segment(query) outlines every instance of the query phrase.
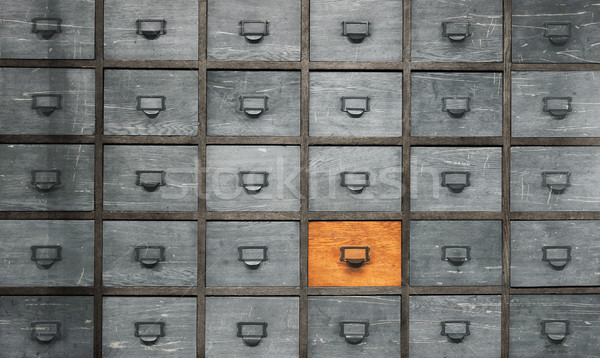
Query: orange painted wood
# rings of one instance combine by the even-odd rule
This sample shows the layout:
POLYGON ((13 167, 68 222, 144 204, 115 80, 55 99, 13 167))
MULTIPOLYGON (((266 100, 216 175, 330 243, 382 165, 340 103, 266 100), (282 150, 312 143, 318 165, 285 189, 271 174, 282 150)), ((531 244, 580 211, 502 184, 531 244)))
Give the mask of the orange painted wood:
MULTIPOLYGON (((308 271, 308 286, 401 286, 401 221, 342 221, 320 222, 309 222, 308 271), (341 253, 340 248, 344 246, 359 247, 369 246, 370 261, 364 263, 359 267, 353 267, 347 263, 340 261, 341 253)), ((346 251, 346 258, 356 259, 364 256, 364 250, 358 249, 350 249, 346 251)))

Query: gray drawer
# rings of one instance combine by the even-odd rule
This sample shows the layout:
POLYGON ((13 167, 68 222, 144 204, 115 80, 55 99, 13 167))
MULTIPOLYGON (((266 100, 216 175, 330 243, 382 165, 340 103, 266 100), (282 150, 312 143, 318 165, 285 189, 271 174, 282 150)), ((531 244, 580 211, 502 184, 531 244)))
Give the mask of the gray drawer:
POLYGON ((104 0, 104 59, 114 60, 198 60, 198 0, 104 0))
POLYGON ((299 357, 299 297, 206 297, 206 328, 205 332, 206 350, 206 357, 256 358, 299 357))
POLYGON ((309 300, 308 321, 308 357, 338 358, 355 357, 387 358, 400 356, 401 314, 401 296, 367 296, 363 297, 353 296, 310 296, 309 300))
POLYGON ((501 211, 501 148, 491 147, 416 147, 411 149, 411 210, 416 211, 501 211))
POLYGON ((0 312, 2 312, 2 328, 0 332, 0 347, 2 347, 2 356, 9 358, 34 357, 47 358, 59 357, 72 358, 93 357, 93 297, 39 296, 5 296, 0 298, 0 312))
POLYGON ((107 70, 104 74, 104 135, 184 135, 193 136, 198 134, 198 71, 150 70, 107 70))
POLYGON ((309 132, 311 136, 402 136, 402 72, 310 72, 310 89, 309 132))
POLYGON ((207 71, 207 134, 213 136, 300 136, 300 73, 296 71, 207 71))
POLYGON ((393 147, 323 147, 315 146, 309 148, 309 211, 400 211, 402 187, 401 181, 402 159, 402 150, 401 146, 393 147))
POLYGON ((410 283, 414 286, 471 286, 502 285, 502 230, 501 221, 412 221, 410 233, 411 238, 410 255, 410 283))
POLYGON ((301 21, 301 3, 296 0, 276 0, 272 1, 248 0, 241 2, 237 0, 208 0, 207 9, 207 60, 275 61, 300 61, 301 21))
POLYGON ((207 146, 206 204, 208 211, 300 211, 300 146, 207 146))
POLYGON ((598 357, 598 343, 600 339, 600 295, 512 295, 510 302, 510 356, 519 357, 572 357, 585 358, 598 357))
POLYGON ((299 286, 299 267, 300 235, 299 222, 207 222, 206 233, 206 286, 299 286))
POLYGON ((411 107, 411 136, 433 136, 437 137, 448 136, 464 137, 469 136, 502 136, 502 73, 479 73, 475 72, 451 73, 413 72, 411 79, 412 100, 411 107))
POLYGON ((37 145, 14 145, 2 144, 0 148, 0 196, 0 211, 93 211, 94 197, 94 145, 61 145, 57 144, 37 145))
POLYGON ((94 69, 28 68, 0 68, 0 130, 0 134, 76 135, 90 135, 94 134, 95 108, 95 100, 94 93, 94 69))
POLYGON ((104 210, 141 211, 196 211, 198 207, 198 146, 150 146, 106 145, 104 149, 104 210))
POLYGON ((105 221, 103 232, 103 285, 108 286, 195 286, 197 282, 197 244, 198 238, 197 221, 105 221))
POLYGON ((55 59, 94 59, 94 38, 95 6, 94 1, 58 1, 36 0, 4 1, 0 14, 0 33, 4 34, 0 40, 0 58, 55 59))
POLYGON ((103 297, 102 357, 128 357, 135 358, 166 357, 187 358, 196 356, 197 301, 195 297, 103 297))
POLYGON ((346 1, 312 0, 310 4, 310 61, 376 61, 389 62, 402 60, 402 2, 394 0, 364 0, 350 4, 346 1))
POLYGON ((410 296, 410 357, 501 357, 501 296, 468 295, 460 296, 410 296))
POLYGON ((600 95, 600 78, 596 78, 600 72, 582 71, 536 72, 512 72, 512 137, 600 137, 600 95))
POLYGON ((600 244, 597 239, 597 234, 600 230, 600 221, 512 221, 511 226, 511 285, 516 287, 551 286, 600 286, 600 244))
POLYGON ((597 35, 600 31, 600 24, 595 16, 597 3, 587 0, 572 0, 565 2, 558 2, 551 0, 522 0, 513 2, 512 11, 512 62, 540 63, 557 62, 563 63, 576 62, 600 62, 600 49, 597 45, 597 35))
POLYGON ((600 147, 511 147, 511 211, 595 211, 600 210, 600 189, 597 184, 597 180, 600 176, 600 167, 597 162, 600 155, 600 147))
POLYGON ((426 0, 412 0, 412 61, 437 62, 501 62, 503 55, 503 0, 452 0, 441 2, 433 2, 426 0))

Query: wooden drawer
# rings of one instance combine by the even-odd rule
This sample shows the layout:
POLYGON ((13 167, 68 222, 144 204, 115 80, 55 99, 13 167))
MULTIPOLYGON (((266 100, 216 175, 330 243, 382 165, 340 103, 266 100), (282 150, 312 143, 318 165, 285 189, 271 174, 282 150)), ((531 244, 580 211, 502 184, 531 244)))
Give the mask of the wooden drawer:
POLYGON ((410 351, 411 357, 501 357, 501 296, 466 295, 462 296, 410 296, 410 351))
POLYGON ((193 136, 198 134, 198 71, 148 70, 107 70, 104 74, 104 135, 184 135, 193 136))
POLYGON ((501 62, 503 54, 503 0, 452 0, 441 2, 433 2, 426 0, 412 0, 412 61, 437 62, 501 62))
POLYGON ((300 286, 299 271, 300 231, 299 222, 214 222, 208 221, 206 229, 206 286, 300 286))
POLYGON ((402 72, 310 72, 309 130, 310 136, 402 136, 402 72))
POLYGON ((104 58, 111 60, 198 60, 198 0, 104 0, 104 58))
POLYGON ((300 146, 207 146, 207 167, 206 184, 207 196, 206 203, 208 211, 300 211, 300 146))
POLYGON ((213 136, 300 136, 300 72, 296 71, 207 71, 207 134, 213 136))
POLYGON ((461 73, 429 72, 413 72, 411 78, 411 135, 440 137, 453 136, 459 137, 476 136, 502 136, 502 73, 465 72, 461 73))
POLYGON ((2 312, 2 328, 0 336, 0 347, 2 347, 3 357, 37 357, 48 358, 59 357, 72 358, 93 357, 93 297, 59 296, 2 296, 0 300, 0 312, 2 312))
POLYGON ((196 211, 198 207, 198 146, 157 146, 105 145, 104 150, 104 210, 139 211, 196 211))
POLYGON ((164 357, 188 358, 196 356, 196 333, 197 321, 196 317, 197 305, 195 297, 103 297, 102 357, 126 357, 137 358, 164 357))
POLYGON ((235 0, 208 0, 207 7, 207 60, 269 61, 300 61, 301 3, 296 0, 273 0, 269 1, 255 0, 247 0, 242 2, 235 0))
POLYGON ((384 221, 376 222, 340 221, 333 222, 318 221, 309 223, 308 286, 401 286, 401 222, 384 221))
POLYGON ((309 210, 314 211, 400 211, 402 187, 401 181, 402 159, 402 150, 401 146, 391 147, 326 147, 314 146, 309 148, 309 210))
POLYGON ((411 240, 410 252, 411 274, 410 282, 412 286, 486 286, 502 284, 502 232, 501 221, 412 221, 410 230, 411 240))
POLYGON ((298 357, 299 343, 299 297, 206 297, 206 323, 205 336, 206 348, 205 353, 207 357, 257 358, 298 357))
POLYGON ((401 330, 401 296, 308 296, 308 357, 315 358, 332 358, 361 357, 380 358, 399 357, 401 344, 400 340, 401 330))
POLYGON ((94 145, 63 145, 55 144, 33 145, 23 145, 1 144, 0 149, 0 196, 0 211, 93 211, 94 197, 94 145))

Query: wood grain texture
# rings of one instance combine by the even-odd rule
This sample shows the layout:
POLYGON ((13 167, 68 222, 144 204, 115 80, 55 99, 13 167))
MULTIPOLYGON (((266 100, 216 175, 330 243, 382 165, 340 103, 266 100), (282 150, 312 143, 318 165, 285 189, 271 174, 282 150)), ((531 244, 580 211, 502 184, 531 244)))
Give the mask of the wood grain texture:
POLYGON ((401 286, 401 222, 371 221, 373 222, 345 221, 335 222, 315 221, 309 223, 308 264, 308 286, 401 286), (349 266, 346 262, 340 261, 342 246, 368 246, 370 250, 370 261, 357 268, 349 266))

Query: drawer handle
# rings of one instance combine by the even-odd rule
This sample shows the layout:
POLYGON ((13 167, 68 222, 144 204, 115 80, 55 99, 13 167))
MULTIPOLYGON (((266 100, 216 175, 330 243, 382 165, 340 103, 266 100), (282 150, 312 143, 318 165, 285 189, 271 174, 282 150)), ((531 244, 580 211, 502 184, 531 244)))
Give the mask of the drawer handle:
POLYGON ((567 171, 545 171, 541 173, 542 177, 542 181, 541 186, 546 187, 550 189, 552 193, 559 194, 563 194, 566 188, 571 186, 570 177, 571 177, 571 173, 567 171))
POLYGON ((263 188, 269 185, 268 181, 268 177, 269 173, 265 172, 255 171, 240 171, 239 174, 239 186, 243 187, 246 193, 252 195, 259 193, 263 188))
POLYGON ((471 36, 470 27, 470 22, 442 22, 442 36, 448 38, 452 42, 463 42, 466 38, 471 36))
POLYGON ((269 110, 268 103, 269 99, 268 96, 239 96, 239 110, 245 114, 249 118, 254 119, 258 118, 265 112, 269 110))
POLYGON ((561 344, 566 338, 566 336, 570 334, 570 320, 541 320, 541 333, 546 336, 551 343, 556 344, 561 344))
POLYGON ((54 263, 63 260, 61 255, 62 249, 61 245, 48 245, 40 246, 34 245, 36 246, 31 246, 31 260, 35 262, 37 267, 44 270, 50 269, 54 263))
POLYGON ((149 118, 156 118, 160 112, 166 110, 166 96, 136 96, 137 103, 136 110, 141 111, 149 118))
POLYGON ((339 335, 344 338, 347 343, 355 345, 361 343, 365 338, 369 336, 369 321, 343 321, 339 323, 339 335))
POLYGON ((470 111, 470 97, 442 97, 442 111, 448 113, 451 117, 455 118, 459 118, 463 117, 466 113, 470 111))
POLYGON ((40 321, 36 322, 31 322, 32 338, 38 342, 44 344, 48 344, 62 336, 62 323, 57 321, 40 321))
POLYGON ((165 262, 165 246, 154 246, 140 245, 135 248, 135 261, 140 262, 143 267, 148 268, 152 268, 156 266, 160 262, 165 262))
POLYGON ((240 30, 240 35, 245 37, 246 41, 250 43, 260 43, 264 37, 269 35, 269 21, 251 20, 244 20, 239 22, 240 30))
POLYGON ((441 173, 441 186, 448 188, 450 192, 455 193, 461 193, 465 188, 470 186, 470 172, 466 171, 447 171, 441 173))
POLYGON ((166 28, 166 20, 162 19, 138 19, 136 22, 136 33, 143 36, 149 40, 154 40, 167 33, 166 28))
POLYGON ((32 94, 32 109, 45 116, 50 116, 56 110, 61 109, 62 96, 59 94, 32 94))
POLYGON ((352 43, 362 43, 364 39, 370 35, 370 21, 342 21, 342 36, 346 36, 348 40, 352 43))
POLYGON ((238 246, 238 260, 244 263, 247 268, 251 270, 255 270, 260 267, 261 263, 268 260, 267 251, 268 253, 268 246, 238 246))
POLYGON ((341 179, 340 185, 345 188, 353 194, 359 194, 363 192, 365 188, 370 186, 370 172, 351 172, 345 171, 340 173, 341 179))
POLYGON ((554 269, 558 271, 563 270, 567 264, 571 261, 571 246, 543 246, 542 249, 543 254, 542 261, 548 262, 550 266, 554 269))
POLYGON ((454 266, 462 266, 466 262, 471 260, 471 246, 441 246, 442 254, 441 260, 445 261, 454 266))
POLYGON ((157 170, 137 170, 136 173, 137 177, 136 182, 136 186, 142 186, 143 189, 148 192, 153 192, 157 190, 161 186, 165 186, 166 182, 165 178, 166 176, 166 172, 157 170))
POLYGON ((39 34, 43 39, 48 40, 52 38, 56 34, 61 32, 61 25, 62 21, 61 18, 51 18, 37 17, 32 19, 32 32, 37 35, 39 34))
POLYGON ((366 96, 367 97, 341 97, 341 111, 346 112, 350 117, 355 118, 359 118, 363 116, 363 114, 370 111, 370 97, 366 96))
POLYGON ((568 22, 548 22, 544 24, 544 37, 548 38, 551 43, 555 45, 563 45, 568 42, 572 35, 571 28, 572 24, 568 22))
POLYGON ((242 338, 244 344, 251 347, 255 347, 261 342, 262 338, 267 337, 267 322, 237 322, 237 337, 242 338))
POLYGON ((564 119, 568 113, 572 111, 571 101, 572 103, 572 97, 543 97, 543 111, 549 113, 553 118, 558 119, 564 119))
POLYGON ((343 246, 339 248, 341 253, 340 261, 345 262, 350 266, 357 268, 362 266, 366 262, 370 261, 369 251, 370 253, 370 247, 366 246, 343 246))
POLYGON ((61 170, 31 170, 31 183, 38 191, 45 192, 49 192, 56 187, 62 185, 61 176, 61 170))
POLYGON ((455 343, 459 343, 463 341, 465 337, 470 335, 470 321, 453 320, 455 321, 441 321, 441 335, 447 337, 450 342, 455 343))
POLYGON ((134 336, 139 337, 142 344, 149 346, 156 344, 159 340, 159 338, 165 336, 165 332, 164 330, 165 326, 165 322, 135 322, 135 332, 134 336))

